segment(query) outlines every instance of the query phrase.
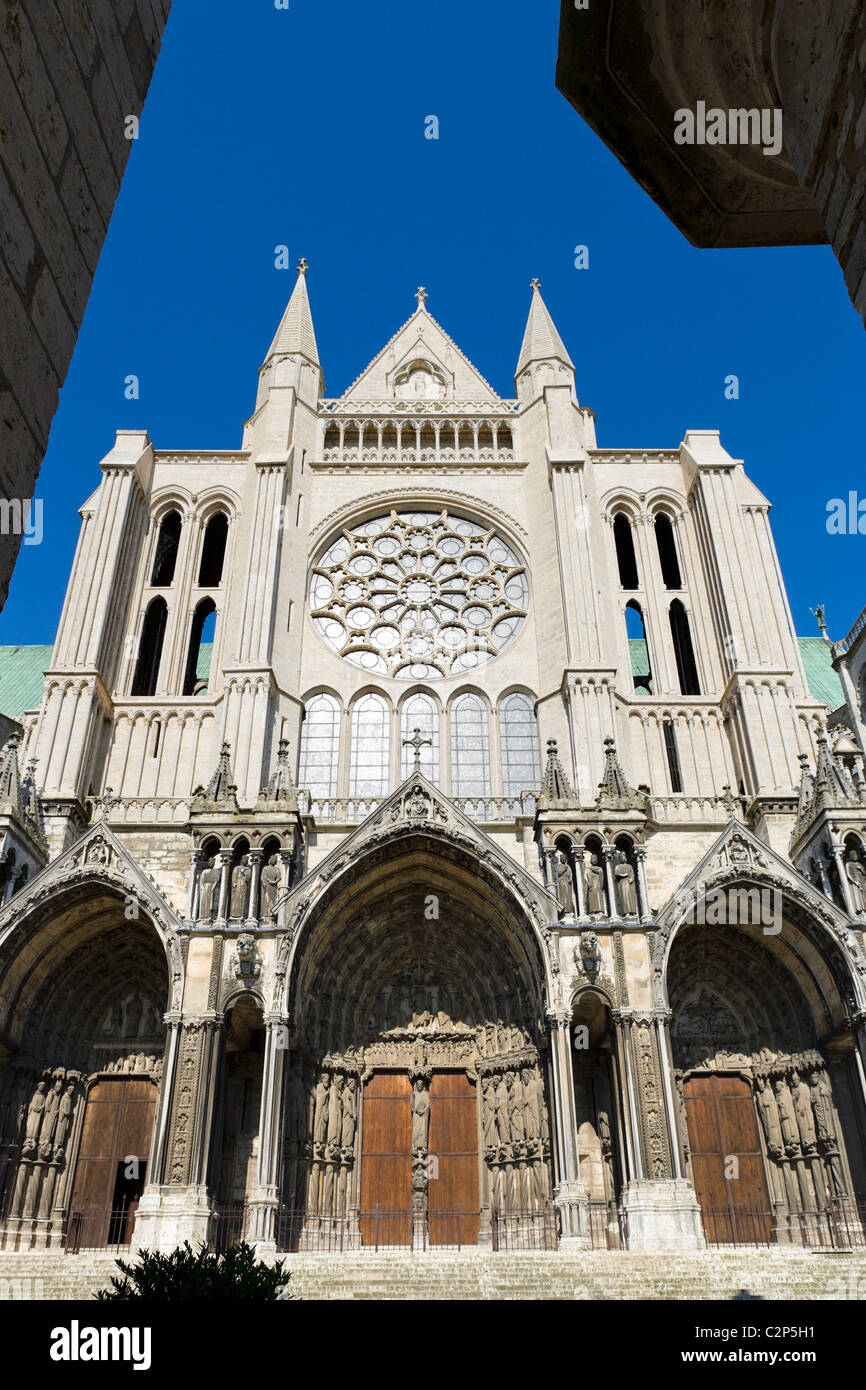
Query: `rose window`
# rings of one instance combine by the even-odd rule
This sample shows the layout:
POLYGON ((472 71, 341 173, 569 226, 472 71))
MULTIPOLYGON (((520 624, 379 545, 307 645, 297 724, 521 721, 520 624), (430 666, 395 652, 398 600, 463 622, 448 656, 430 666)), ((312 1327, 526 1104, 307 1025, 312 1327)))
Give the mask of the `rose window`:
POLYGON ((525 621, 528 603, 527 572, 516 554, 492 528, 445 512, 393 512, 344 530, 313 568, 310 587, 310 609, 314 625, 330 647, 345 659, 370 672, 406 680, 435 679, 475 670, 500 652, 514 639, 525 621))

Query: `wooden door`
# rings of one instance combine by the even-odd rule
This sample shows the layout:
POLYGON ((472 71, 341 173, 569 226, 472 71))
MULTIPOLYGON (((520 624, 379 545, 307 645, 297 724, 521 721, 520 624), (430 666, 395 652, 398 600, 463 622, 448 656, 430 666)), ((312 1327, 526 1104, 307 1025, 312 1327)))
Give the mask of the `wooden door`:
POLYGON ((131 1208, 133 1215, 144 1184, 155 1111, 156 1087, 150 1080, 130 1077, 99 1081, 88 1093, 70 1211, 84 1214, 81 1245, 92 1248, 127 1243, 131 1233, 131 1208), (128 1175, 129 1159, 138 1159, 135 1175, 128 1175))
POLYGON ((434 1072, 430 1086, 430 1108, 428 1186, 428 1237, 431 1245, 464 1245, 477 1243, 480 1219, 479 1200, 478 1116, 475 1084, 462 1072, 434 1072))
POLYGON ((753 1100, 749 1084, 741 1077, 718 1075, 693 1076, 684 1082, 684 1095, 694 1180, 708 1242, 715 1244, 738 1243, 769 1243, 771 1227, 770 1204, 753 1100))
POLYGON ((376 1072, 366 1084, 363 1094, 360 1219, 362 1243, 366 1245, 409 1245, 411 1237, 412 1180, 411 1176, 411 1085, 406 1072, 376 1072))

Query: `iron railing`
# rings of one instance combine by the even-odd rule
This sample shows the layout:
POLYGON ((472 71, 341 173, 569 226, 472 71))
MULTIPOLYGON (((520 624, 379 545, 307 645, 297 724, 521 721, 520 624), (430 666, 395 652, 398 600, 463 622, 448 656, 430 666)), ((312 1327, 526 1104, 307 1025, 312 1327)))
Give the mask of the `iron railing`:
POLYGON ((835 1198, 825 1205, 799 1209, 793 1212, 759 1203, 720 1202, 712 1192, 707 1200, 701 1204, 703 1229, 708 1245, 735 1247, 768 1247, 772 1245, 794 1245, 816 1249, 841 1249, 866 1248, 866 1197, 835 1198))
POLYGON ((83 1249, 125 1250, 130 1246, 138 1201, 126 1202, 114 1208, 88 1208, 73 1211, 68 1220, 64 1247, 67 1254, 77 1254, 83 1249))

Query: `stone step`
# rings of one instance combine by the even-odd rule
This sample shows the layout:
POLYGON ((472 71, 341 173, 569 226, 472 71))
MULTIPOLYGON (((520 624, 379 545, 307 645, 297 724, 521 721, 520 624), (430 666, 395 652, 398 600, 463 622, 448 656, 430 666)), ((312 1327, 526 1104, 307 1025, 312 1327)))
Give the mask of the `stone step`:
MULTIPOLYGON (((500 1254, 478 1251, 409 1254, 385 1251, 328 1255, 297 1253, 281 1256, 291 1274, 291 1288, 299 1297, 310 1300, 517 1300, 730 1299, 743 1288, 769 1299, 846 1299, 866 1296, 866 1252, 847 1253, 777 1250, 713 1251, 685 1256, 642 1255, 625 1252, 508 1252, 500 1254)), ((51 1251, 20 1253, 0 1252, 0 1298, 88 1299, 118 1273, 115 1254, 88 1250, 74 1257, 51 1251)))

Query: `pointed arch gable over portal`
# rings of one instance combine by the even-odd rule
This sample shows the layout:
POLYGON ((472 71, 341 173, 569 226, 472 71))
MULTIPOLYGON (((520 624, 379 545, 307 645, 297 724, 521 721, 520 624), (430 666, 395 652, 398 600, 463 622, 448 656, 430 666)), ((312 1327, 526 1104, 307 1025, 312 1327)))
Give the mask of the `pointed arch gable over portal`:
POLYGON ((858 1011, 866 1009, 866 953, 844 913, 828 900, 786 860, 734 817, 659 913, 652 953, 654 1001, 659 1008, 667 1007, 666 974, 671 948, 678 931, 687 924, 692 905, 716 890, 726 891, 740 886, 779 895, 783 912, 810 937, 817 954, 823 956, 832 969, 842 998, 850 994, 858 1011))
POLYGON ((288 934, 277 965, 272 1013, 291 1019, 292 1046, 287 1068, 285 1166, 280 1184, 285 1204, 296 1213, 301 1247, 320 1223, 349 1217, 359 1243, 409 1244, 417 1235, 432 1245, 490 1239, 491 1224, 503 1216, 549 1226, 552 1191, 552 1080, 547 1039, 547 1013, 559 990, 552 899, 417 772, 288 898, 288 934))
POLYGON ((37 876, 31 885, 0 913, 0 1165, 0 1243, 13 1250, 60 1243, 69 1236, 68 1219, 75 1212, 79 1239, 86 1246, 127 1243, 153 1157, 154 1126, 165 1053, 167 1011, 180 1007, 183 967, 175 914, 105 824, 101 821, 37 876))

